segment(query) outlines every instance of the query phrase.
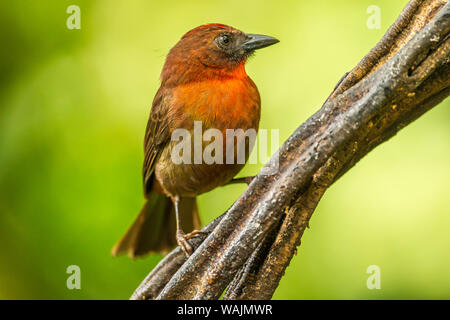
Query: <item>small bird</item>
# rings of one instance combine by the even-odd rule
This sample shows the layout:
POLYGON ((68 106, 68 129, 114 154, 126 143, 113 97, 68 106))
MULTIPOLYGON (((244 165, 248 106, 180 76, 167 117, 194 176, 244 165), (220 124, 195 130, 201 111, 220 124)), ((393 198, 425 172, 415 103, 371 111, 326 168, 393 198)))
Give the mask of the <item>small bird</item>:
MULTIPOLYGON (((230 26, 213 23, 199 26, 186 33, 170 51, 167 57, 160 77, 161 85, 154 98, 146 130, 144 143, 143 186, 146 201, 137 218, 125 234, 112 250, 114 257, 127 252, 131 258, 145 255, 152 252, 166 253, 178 244, 188 256, 193 252, 188 240, 198 234, 201 226, 196 203, 196 196, 234 181, 233 177, 241 170, 245 163, 237 161, 226 161, 226 150, 237 149, 238 139, 225 139, 223 160, 212 163, 193 161, 174 163, 172 155, 177 142, 171 137, 175 130, 182 128, 193 134, 195 122, 201 122, 203 130, 218 129, 225 137, 227 129, 258 130, 260 115, 260 96, 256 86, 246 73, 245 63, 255 50, 280 42, 276 38, 255 34, 247 34, 230 26), (186 235, 183 230, 195 230, 186 235)), ((245 162, 252 146, 246 140, 245 162)), ((203 151, 207 143, 202 141, 201 146, 203 151)))

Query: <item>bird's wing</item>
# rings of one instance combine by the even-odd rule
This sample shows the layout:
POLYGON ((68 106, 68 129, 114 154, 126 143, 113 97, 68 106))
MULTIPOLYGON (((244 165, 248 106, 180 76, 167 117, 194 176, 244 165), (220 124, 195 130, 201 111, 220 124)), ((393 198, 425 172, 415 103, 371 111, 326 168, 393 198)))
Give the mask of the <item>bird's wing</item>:
POLYGON ((170 94, 164 90, 160 88, 156 95, 152 105, 152 107, 147 125, 144 143, 144 150, 145 156, 143 166, 143 174, 144 192, 146 196, 150 192, 153 180, 153 175, 156 163, 158 158, 165 146, 170 140, 170 133, 168 116, 171 102, 170 94))

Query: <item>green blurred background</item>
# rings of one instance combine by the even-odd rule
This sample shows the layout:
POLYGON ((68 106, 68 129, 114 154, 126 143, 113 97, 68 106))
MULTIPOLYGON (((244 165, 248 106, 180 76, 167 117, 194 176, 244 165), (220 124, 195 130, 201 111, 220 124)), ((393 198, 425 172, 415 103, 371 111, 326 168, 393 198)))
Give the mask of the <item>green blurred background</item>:
MULTIPOLYGON (((0 3, 0 249, 0 299, 126 299, 162 256, 154 256, 133 261, 126 257, 112 258, 109 253, 112 246, 134 219, 143 202, 141 183, 142 144, 149 108, 159 84, 159 75, 166 54, 184 32, 198 25, 210 22, 226 23, 247 32, 273 35, 282 40, 279 44, 259 52, 247 63, 247 71, 259 87, 262 98, 262 129, 279 129, 281 142, 319 108, 341 76, 355 65, 381 37, 408 1, 375 0, 331 1, 143 1, 132 0, 100 1, 6 1, 0 3), (66 7, 75 3, 81 7, 81 30, 68 30, 66 7), (81 268, 81 290, 68 290, 66 268, 73 263, 81 268), (381 29, 367 29, 368 5, 378 5, 381 9, 381 29)), ((328 191, 311 220, 311 230, 306 231, 298 254, 293 260, 274 297, 278 299, 383 299, 450 298, 450 196, 450 128, 450 103, 448 99, 372 152, 328 191), (367 290, 368 265, 378 265, 381 269, 381 290, 367 290)), ((226 210, 246 187, 237 185, 217 189, 199 197, 201 218, 206 223, 226 210)), ((255 174, 259 166, 245 167, 243 174, 255 174)))

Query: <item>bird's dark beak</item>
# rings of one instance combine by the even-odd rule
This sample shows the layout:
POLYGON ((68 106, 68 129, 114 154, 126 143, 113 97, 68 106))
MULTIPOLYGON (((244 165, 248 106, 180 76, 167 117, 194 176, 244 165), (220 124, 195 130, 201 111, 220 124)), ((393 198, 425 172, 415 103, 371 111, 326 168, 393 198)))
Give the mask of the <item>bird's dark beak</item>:
POLYGON ((243 49, 248 52, 258 49, 264 48, 279 42, 279 40, 275 38, 269 36, 256 34, 248 34, 246 35, 248 39, 248 40, 243 43, 241 47, 243 49))

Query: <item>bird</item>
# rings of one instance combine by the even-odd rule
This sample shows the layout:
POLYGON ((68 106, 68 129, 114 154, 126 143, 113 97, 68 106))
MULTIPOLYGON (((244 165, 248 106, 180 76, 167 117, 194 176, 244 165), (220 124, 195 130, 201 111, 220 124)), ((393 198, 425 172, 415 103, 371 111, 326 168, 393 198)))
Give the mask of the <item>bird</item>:
MULTIPOLYGON (((161 84, 153 100, 144 140, 144 160, 142 172, 145 202, 138 216, 126 233, 112 249, 112 255, 116 256, 127 253, 132 258, 141 257, 151 253, 167 253, 176 246, 180 246, 188 257, 194 251, 188 240, 197 235, 201 226, 196 200, 196 196, 216 188, 243 179, 233 179, 246 163, 252 145, 245 137, 222 140, 222 148, 218 148, 211 154, 217 161, 210 163, 203 161, 197 161, 188 149, 196 148, 192 139, 186 139, 185 143, 188 147, 183 153, 183 158, 191 161, 174 161, 174 151, 180 142, 173 138, 175 132, 181 130, 193 135, 196 124, 201 124, 202 129, 213 129, 225 136, 230 129, 237 129, 258 131, 261 111, 261 101, 259 92, 255 84, 246 73, 245 65, 249 57, 257 50, 278 43, 278 39, 266 35, 246 33, 227 25, 216 23, 209 23, 197 27, 184 34, 167 55, 160 77, 161 84), (236 161, 238 144, 243 142, 246 153, 244 161, 236 161), (228 150, 236 151, 229 162, 226 158, 228 150), (194 230, 186 235, 185 230, 194 230)), ((200 153, 205 150, 207 142, 200 141, 200 153)))

